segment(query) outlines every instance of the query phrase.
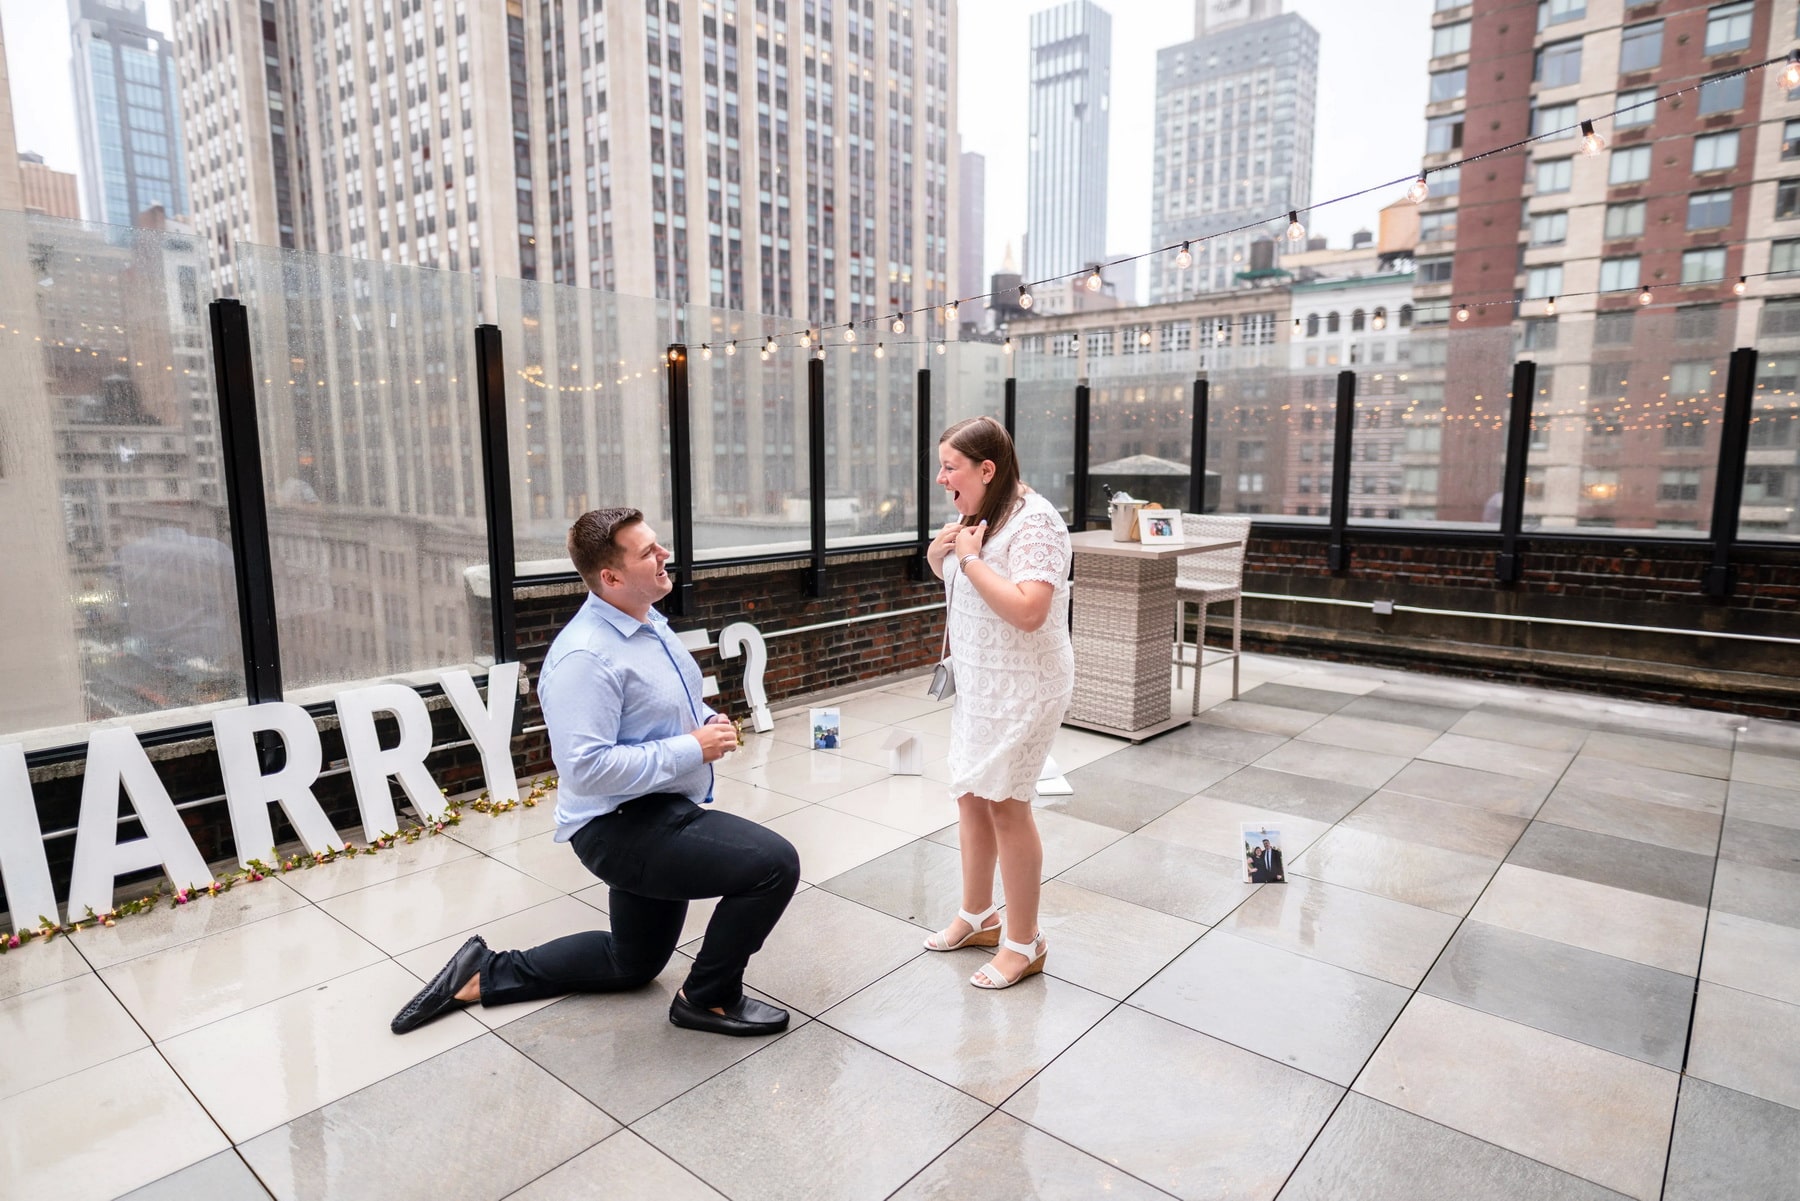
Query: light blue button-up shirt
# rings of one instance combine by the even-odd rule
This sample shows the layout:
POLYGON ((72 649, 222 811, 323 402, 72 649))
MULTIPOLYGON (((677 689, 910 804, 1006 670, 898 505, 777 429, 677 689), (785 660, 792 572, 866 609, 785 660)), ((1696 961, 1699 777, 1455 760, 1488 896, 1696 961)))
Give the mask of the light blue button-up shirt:
POLYGON ((593 594, 554 639, 536 685, 558 774, 555 841, 567 842, 582 825, 631 799, 655 792, 677 792, 697 803, 710 801, 714 776, 698 741, 688 735, 715 713, 701 698, 702 680, 699 666, 654 607, 642 623, 593 594))

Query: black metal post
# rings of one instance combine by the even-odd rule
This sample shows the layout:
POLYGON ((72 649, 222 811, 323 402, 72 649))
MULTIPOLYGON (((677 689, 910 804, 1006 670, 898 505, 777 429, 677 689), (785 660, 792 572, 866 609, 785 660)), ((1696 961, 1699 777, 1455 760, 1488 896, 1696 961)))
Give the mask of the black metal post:
POLYGON ((1016 442, 1017 438, 1016 415, 1016 378, 1010 374, 1004 382, 1004 404, 1002 422, 1010 437, 1016 442))
POLYGON ((1522 576, 1522 557, 1518 548, 1522 523, 1535 390, 1535 361, 1521 360, 1514 365, 1502 484, 1502 501, 1499 530, 1502 541, 1496 569, 1497 579, 1503 583, 1516 583, 1522 576))
POLYGON ((671 494, 674 546, 669 567, 677 574, 672 607, 678 616, 691 616, 693 612, 694 529, 692 495, 692 461, 688 359, 688 348, 682 344, 670 344, 667 354, 670 412, 671 494))
POLYGON ((1354 427, 1356 373, 1346 370, 1338 373, 1329 524, 1328 569, 1334 572, 1346 570, 1351 559, 1345 536, 1348 517, 1350 472, 1354 427))
POLYGON ((934 477, 931 390, 931 371, 923 368, 917 371, 915 428, 916 458, 916 496, 918 555, 913 564, 914 579, 929 579, 931 575, 926 556, 932 539, 930 490, 934 477))
POLYGON ((826 492, 825 395, 824 362, 816 356, 808 360, 808 450, 811 528, 810 532, 811 562, 807 578, 809 594, 815 597, 826 595, 826 492))
POLYGON ((1729 363, 1711 523, 1712 559, 1704 580, 1704 594, 1718 599, 1730 596, 1735 573, 1730 560, 1731 548, 1737 537, 1744 482, 1749 430, 1753 408, 1757 352, 1755 348, 1740 348, 1733 351, 1729 363))
POLYGON ((1194 380, 1192 427, 1191 466, 1189 497, 1189 510, 1196 514, 1206 512, 1206 464, 1208 451, 1209 417, 1209 384, 1205 378, 1194 380))
POLYGON ((259 427, 247 311, 242 303, 232 298, 211 301, 209 311, 219 415, 220 443, 230 525, 247 700, 252 704, 281 700, 283 695, 264 477, 261 464, 259 427))
POLYGON ((1078 383, 1075 389, 1074 420, 1072 532, 1084 532, 1088 527, 1090 440, 1091 414, 1091 388, 1085 380, 1078 383))
POLYGON ((518 657, 514 590, 515 554, 502 337, 499 327, 484 323, 475 328, 475 350, 485 506, 487 522, 494 662, 512 662, 518 657))

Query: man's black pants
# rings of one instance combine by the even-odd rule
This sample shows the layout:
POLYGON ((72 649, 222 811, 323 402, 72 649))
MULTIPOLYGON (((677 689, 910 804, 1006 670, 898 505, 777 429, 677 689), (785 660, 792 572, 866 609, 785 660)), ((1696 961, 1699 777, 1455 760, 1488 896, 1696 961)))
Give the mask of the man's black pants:
POLYGON ((682 990, 691 1003, 704 1008, 733 1006, 741 997, 744 969, 783 914, 800 878, 797 852, 787 840, 752 821, 697 805, 679 794, 657 793, 637 798, 581 827, 570 843, 585 866, 610 887, 610 931, 592 931, 566 936, 527 950, 495 952, 481 971, 481 1003, 495 1006, 567 993, 615 991, 641 987, 659 975, 675 951, 690 899, 721 897, 682 990))

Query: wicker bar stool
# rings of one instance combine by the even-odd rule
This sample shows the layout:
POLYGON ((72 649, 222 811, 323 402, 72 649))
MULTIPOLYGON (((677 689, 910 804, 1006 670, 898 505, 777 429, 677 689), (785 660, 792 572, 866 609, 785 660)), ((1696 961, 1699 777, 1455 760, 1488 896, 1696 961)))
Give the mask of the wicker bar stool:
POLYGON ((1177 666, 1176 686, 1180 687, 1186 663, 1185 619, 1189 604, 1198 606, 1193 665, 1195 669, 1190 713, 1197 716, 1201 670, 1207 662, 1205 640, 1208 606, 1232 602, 1231 650, 1214 652, 1212 663, 1232 662, 1232 699, 1238 697, 1241 638, 1242 579, 1244 557, 1251 524, 1250 517, 1183 514, 1183 533, 1187 541, 1204 543, 1235 540, 1236 545, 1228 549, 1183 555, 1177 559, 1175 644, 1173 660, 1177 666))

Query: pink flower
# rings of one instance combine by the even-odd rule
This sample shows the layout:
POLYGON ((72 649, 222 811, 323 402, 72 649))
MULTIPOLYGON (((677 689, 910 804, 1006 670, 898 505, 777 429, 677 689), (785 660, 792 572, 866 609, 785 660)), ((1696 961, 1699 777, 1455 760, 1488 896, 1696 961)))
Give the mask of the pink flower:
POLYGON ((7 941, 7 945, 9 949, 14 949, 20 946, 21 942, 20 938, 17 934, 13 934, 7 941))
POLYGON ((189 896, 188 889, 177 890, 174 896, 174 900, 177 905, 184 905, 188 902, 189 896))

